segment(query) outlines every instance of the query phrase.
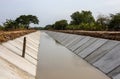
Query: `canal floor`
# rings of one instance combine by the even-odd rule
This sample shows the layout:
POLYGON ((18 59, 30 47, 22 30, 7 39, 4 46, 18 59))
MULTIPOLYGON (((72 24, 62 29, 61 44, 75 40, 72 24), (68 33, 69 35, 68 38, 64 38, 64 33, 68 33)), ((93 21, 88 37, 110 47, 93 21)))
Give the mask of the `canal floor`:
POLYGON ((38 62, 37 68, 36 79, 111 79, 107 77, 107 76, 97 69, 93 67, 81 58, 76 55, 60 44, 53 39, 44 32, 41 32, 40 45, 39 47, 38 62))

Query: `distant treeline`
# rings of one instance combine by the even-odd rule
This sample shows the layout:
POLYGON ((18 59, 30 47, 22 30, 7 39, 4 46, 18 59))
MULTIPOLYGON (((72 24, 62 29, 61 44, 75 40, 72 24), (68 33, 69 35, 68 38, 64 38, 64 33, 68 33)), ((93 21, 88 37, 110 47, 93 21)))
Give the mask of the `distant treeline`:
POLYGON ((79 11, 75 12, 70 16, 72 20, 70 20, 72 21, 68 24, 67 20, 63 20, 57 21, 53 24, 51 25, 47 25, 43 28, 40 29, 51 30, 96 30, 94 31, 99 30, 120 30, 120 13, 112 14, 111 14, 108 16, 103 15, 99 15, 97 18, 97 20, 95 20, 95 18, 93 16, 91 11, 84 11, 78 12, 79 11))
POLYGON ((39 23, 39 21, 37 17, 32 15, 22 15, 20 16, 14 20, 8 19, 10 20, 6 20, 5 24, 4 22, 3 25, 0 25, 0 30, 14 30, 18 29, 16 30, 23 29, 28 29, 30 24, 32 23, 37 24, 39 23))

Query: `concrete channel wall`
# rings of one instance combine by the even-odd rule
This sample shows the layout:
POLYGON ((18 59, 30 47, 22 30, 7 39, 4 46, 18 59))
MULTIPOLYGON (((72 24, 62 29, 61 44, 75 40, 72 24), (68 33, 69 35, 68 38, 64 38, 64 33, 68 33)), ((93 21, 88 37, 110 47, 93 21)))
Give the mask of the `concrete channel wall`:
POLYGON ((109 76, 110 78, 115 79, 119 79, 120 77, 120 41, 116 41, 104 39, 91 37, 87 36, 78 35, 63 33, 48 31, 46 31, 47 34, 57 41, 70 50, 77 55, 82 58, 95 67, 101 71, 105 74, 109 76))
POLYGON ((20 37, 13 40, 11 40, 7 42, 0 44, 0 63, 1 61, 0 66, 0 79, 35 79, 36 74, 37 58, 40 38, 40 31, 36 31, 38 32, 31 33, 20 37), (26 47, 25 58, 21 57, 22 56, 23 42, 24 37, 26 37, 26 47))

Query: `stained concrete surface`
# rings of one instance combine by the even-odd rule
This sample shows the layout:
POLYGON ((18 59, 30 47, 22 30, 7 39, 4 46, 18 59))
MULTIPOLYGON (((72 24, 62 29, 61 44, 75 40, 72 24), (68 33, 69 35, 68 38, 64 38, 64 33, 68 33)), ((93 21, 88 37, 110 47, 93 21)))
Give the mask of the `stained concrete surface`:
POLYGON ((117 45, 120 43, 117 41, 113 41, 109 40, 109 41, 99 48, 93 52, 92 53, 92 54, 88 56, 85 60, 86 60, 90 63, 94 63, 95 62, 101 58, 111 50, 117 45))
POLYGON ((110 52, 105 55, 99 60, 92 65, 94 65, 103 71, 103 72, 108 73, 115 68, 120 65, 120 43, 119 45, 112 49, 110 52))
POLYGON ((13 40, 11 40, 5 43, 2 43, 0 46, 0 62, 1 60, 0 67, 0 79, 35 79, 36 73, 37 60, 38 50, 40 38, 40 31, 36 31, 38 32, 31 33, 20 37, 13 40), (27 40, 26 45, 26 51, 25 58, 23 58, 21 57, 22 53, 23 41, 23 39, 25 36, 27 40))
POLYGON ((108 41, 104 39, 100 39, 96 41, 89 46, 87 47, 77 55, 82 56, 80 57, 84 58, 90 54, 95 50, 97 49, 105 43, 108 41))
POLYGON ((73 52, 75 52, 75 54, 79 54, 81 51, 85 49, 89 46, 98 39, 96 38, 92 38, 84 44, 73 52))

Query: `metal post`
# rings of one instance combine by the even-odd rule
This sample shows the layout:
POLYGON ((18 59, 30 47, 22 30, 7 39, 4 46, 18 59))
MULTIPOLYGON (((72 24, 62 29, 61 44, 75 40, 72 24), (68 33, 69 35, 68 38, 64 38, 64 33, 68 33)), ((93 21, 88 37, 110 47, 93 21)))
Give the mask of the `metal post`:
POLYGON ((23 42, 23 47, 22 56, 24 59, 25 55, 26 45, 26 38, 25 36, 23 42))

